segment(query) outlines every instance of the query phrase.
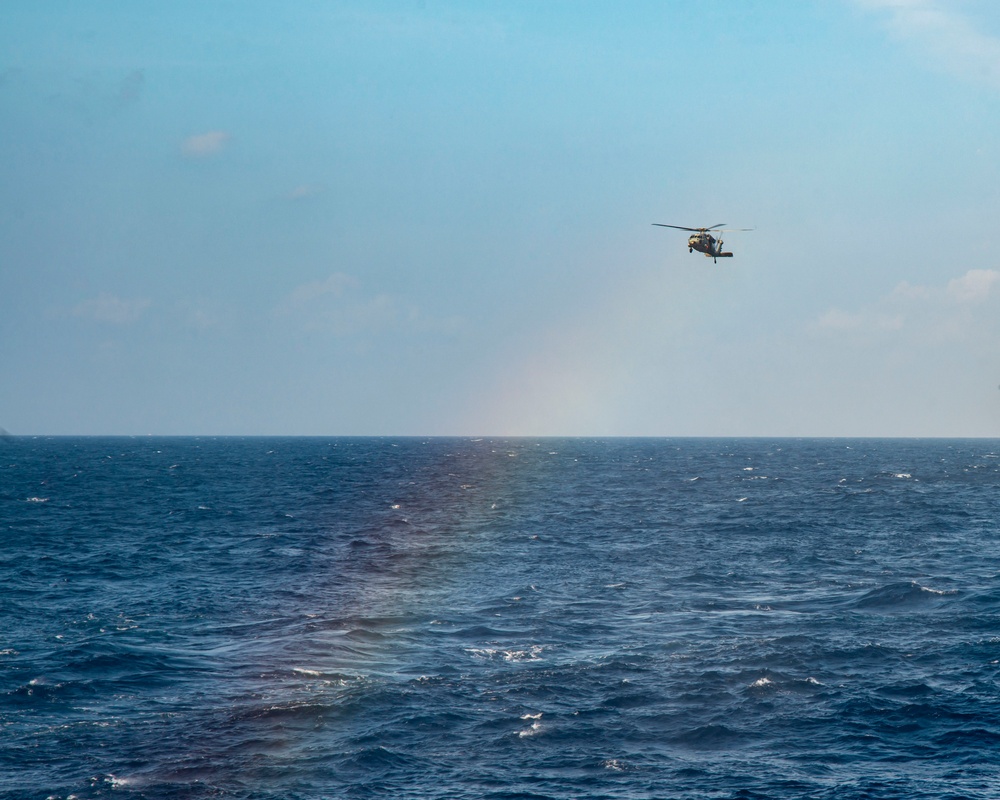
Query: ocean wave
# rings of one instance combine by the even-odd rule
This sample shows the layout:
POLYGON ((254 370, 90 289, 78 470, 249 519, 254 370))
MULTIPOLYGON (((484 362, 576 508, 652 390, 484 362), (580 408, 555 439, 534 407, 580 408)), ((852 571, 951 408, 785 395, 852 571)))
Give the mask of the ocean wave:
POLYGON ((887 611, 906 608, 960 595, 957 590, 939 590, 923 586, 915 582, 898 582, 870 590, 852 603, 853 607, 865 610, 882 610, 887 611))
POLYGON ((1000 741, 996 697, 1000 558, 993 555, 999 476, 982 443, 665 440, 167 440, 19 440, 18 464, 5 467, 0 507, 7 533, 1 560, 0 728, 5 732, 0 797, 20 800, 28 786, 41 797, 267 800, 328 797, 678 797, 819 798, 993 796, 1000 741))

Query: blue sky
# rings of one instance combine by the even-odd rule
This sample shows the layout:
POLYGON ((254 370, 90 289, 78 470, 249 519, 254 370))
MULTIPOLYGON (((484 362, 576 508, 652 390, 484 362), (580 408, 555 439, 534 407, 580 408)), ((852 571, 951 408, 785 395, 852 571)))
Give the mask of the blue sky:
POLYGON ((5 4, 0 32, 0 427, 22 434, 1000 436, 1000 259, 993 234, 1000 205, 1000 8, 984 0, 799 0, 784 2, 252 2, 14 2, 5 4), (717 263, 686 250, 684 234, 652 223, 755 228, 725 238, 736 257, 717 263))

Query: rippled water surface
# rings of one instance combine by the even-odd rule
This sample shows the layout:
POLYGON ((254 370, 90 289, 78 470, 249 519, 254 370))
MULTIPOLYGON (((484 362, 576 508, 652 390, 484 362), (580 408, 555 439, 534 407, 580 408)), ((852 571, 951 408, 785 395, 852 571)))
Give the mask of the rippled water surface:
POLYGON ((433 439, 8 438, 0 440, 0 783, 2 798, 838 798, 1000 797, 1000 441, 433 439))

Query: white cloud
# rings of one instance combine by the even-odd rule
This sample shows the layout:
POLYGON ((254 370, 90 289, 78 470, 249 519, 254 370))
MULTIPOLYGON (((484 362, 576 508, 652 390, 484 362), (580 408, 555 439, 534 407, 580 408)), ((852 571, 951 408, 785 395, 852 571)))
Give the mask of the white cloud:
POLYGON ((857 330, 863 328, 866 324, 864 316, 856 313, 852 313, 836 308, 832 308, 827 311, 816 320, 815 326, 821 329, 844 330, 857 330))
POLYGON ((184 156, 190 158, 206 158, 218 154, 225 148, 233 137, 225 131, 218 130, 190 136, 181 144, 181 151, 184 156))
POLYGON ((326 279, 302 284, 291 291, 273 311, 276 318, 294 320, 304 330, 330 333, 342 337, 377 334, 393 330, 412 332, 432 331, 446 333, 455 331, 462 323, 461 319, 437 320, 424 316, 417 307, 395 296, 386 293, 366 294, 357 278, 343 273, 334 273, 326 279))
POLYGON ((888 13, 889 28, 901 38, 914 41, 946 69, 954 74, 1000 88, 1000 37, 984 31, 982 25, 963 14, 951 3, 940 0, 855 0, 861 7, 888 13))
POLYGON ((896 285, 889 297, 900 302, 921 301, 926 300, 934 296, 935 291, 930 287, 917 285, 913 285, 906 281, 904 281, 896 285))
POLYGON ((356 279, 343 273, 334 273, 325 280, 312 282, 300 285, 293 290, 278 307, 280 313, 291 313, 300 310, 317 299, 325 297, 340 298, 350 289, 359 287, 359 283, 356 279))
POLYGON ((986 269, 969 270, 963 277, 949 281, 946 290, 948 296, 959 303, 981 303, 985 301, 992 295, 994 286, 1000 278, 1000 272, 986 269))
POLYGON ((98 322, 119 325, 127 325, 136 322, 150 304, 150 300, 143 298, 122 298, 116 295, 103 293, 95 298, 84 300, 72 309, 72 316, 98 322))
POLYGON ((870 309, 852 313, 836 308, 832 308, 827 311, 814 322, 814 328, 821 330, 849 332, 892 331, 901 330, 905 324, 905 318, 902 314, 870 309))
POLYGON ((899 332, 910 338, 934 341, 965 341, 981 337, 996 327, 1000 316, 1000 272, 990 269, 973 269, 941 286, 917 285, 902 281, 887 295, 872 305, 853 312, 831 307, 812 323, 813 332, 824 332, 830 335, 850 333, 866 336, 899 332))

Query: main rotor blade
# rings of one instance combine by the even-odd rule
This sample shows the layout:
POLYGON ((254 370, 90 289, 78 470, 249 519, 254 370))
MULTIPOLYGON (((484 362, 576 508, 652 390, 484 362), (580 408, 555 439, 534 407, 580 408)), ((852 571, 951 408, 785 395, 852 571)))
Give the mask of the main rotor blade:
POLYGON ((715 230, 720 228, 726 223, 721 223, 708 227, 696 228, 656 223, 652 223, 653 225, 677 229, 694 232, 703 232, 715 230))

